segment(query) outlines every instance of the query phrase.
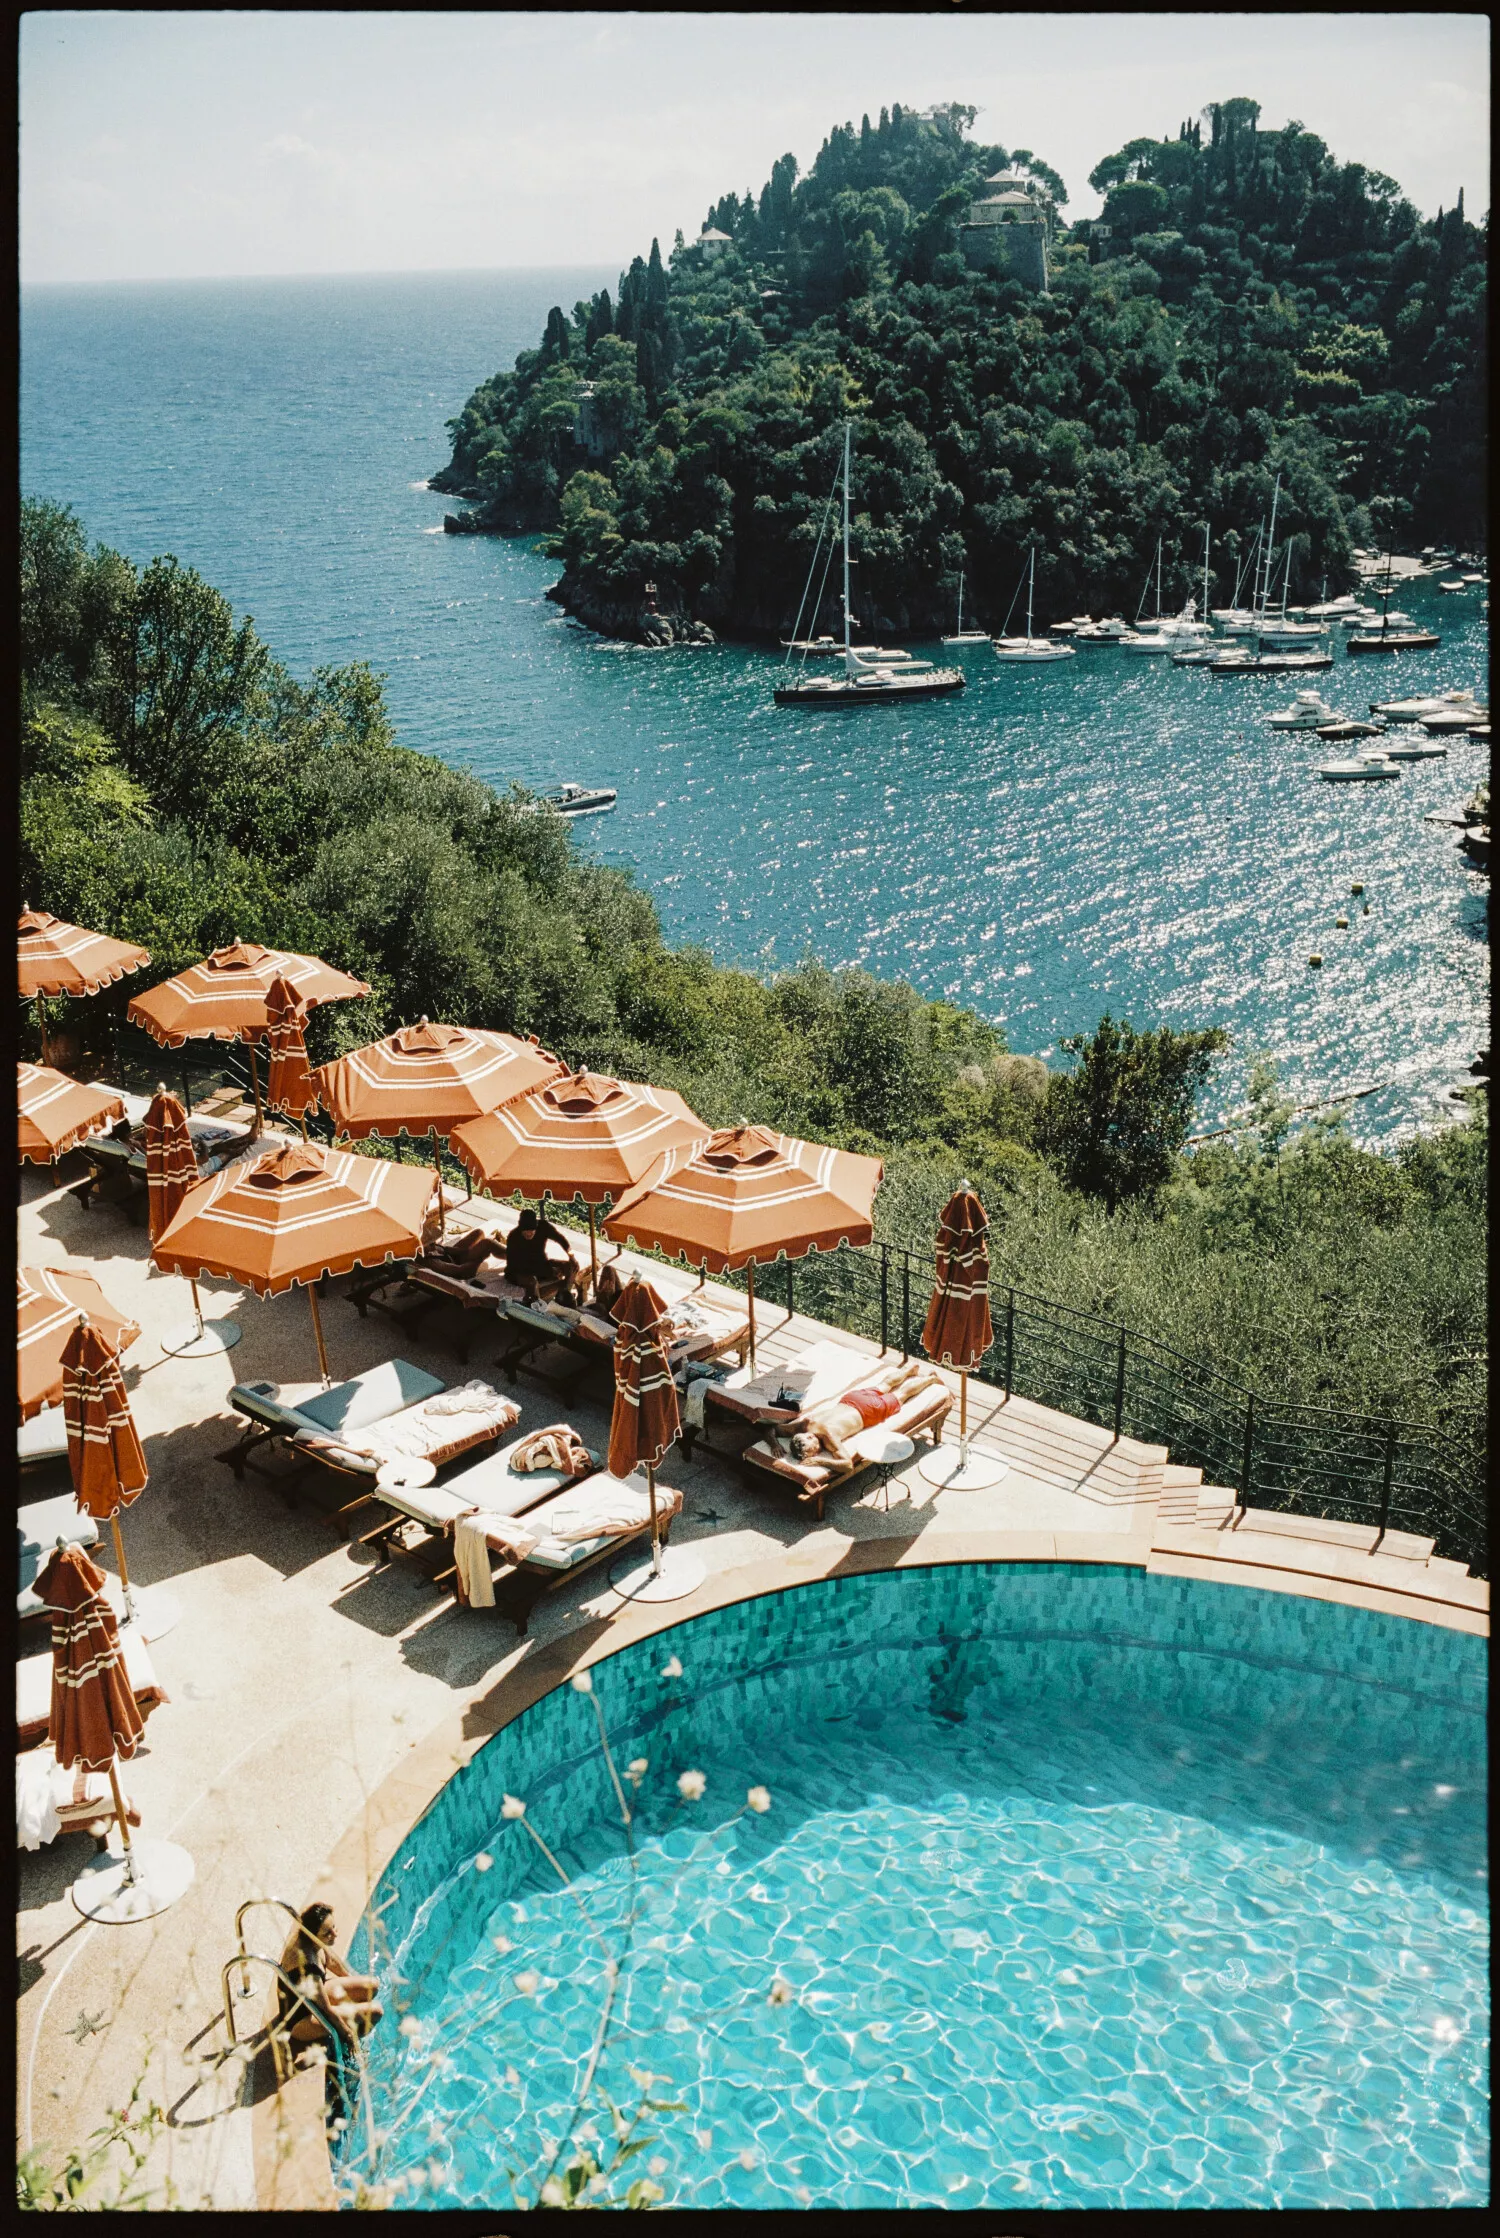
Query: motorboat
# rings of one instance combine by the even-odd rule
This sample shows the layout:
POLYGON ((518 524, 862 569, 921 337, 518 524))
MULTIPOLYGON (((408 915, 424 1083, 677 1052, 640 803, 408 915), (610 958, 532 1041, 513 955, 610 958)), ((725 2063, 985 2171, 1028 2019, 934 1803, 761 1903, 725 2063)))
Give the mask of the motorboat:
POLYGON ((1488 721, 1488 709, 1475 708, 1468 711, 1454 709, 1418 717, 1422 730, 1431 736, 1471 732, 1475 724, 1488 721))
MULTIPOLYGON (((851 645, 850 548, 851 422, 845 423, 842 469, 843 618, 842 673, 801 678, 776 688, 773 697, 777 705, 870 705, 902 703, 944 695, 964 689, 967 681, 961 668, 939 668, 906 654, 876 647, 862 652, 851 645)), ((823 547, 820 533, 797 621, 805 610, 823 547)), ((812 611, 815 616, 818 600, 814 597, 812 611)))
POLYGON ((1419 720, 1424 717, 1467 710, 1471 720, 1481 720, 1482 710, 1472 689, 1451 688, 1443 694, 1369 703, 1371 713, 1404 720, 1419 720))
POLYGON ((1367 629, 1378 624, 1380 618, 1375 609, 1360 605, 1354 605, 1340 617, 1340 626, 1346 632, 1367 629))
POLYGON ((1399 761, 1417 761, 1447 757, 1448 747, 1437 740, 1426 738, 1398 738, 1386 746, 1385 751, 1388 758, 1399 761))
POLYGON ((1117 644, 1127 641, 1134 633, 1119 614, 1099 621, 1080 622, 1075 629, 1074 635, 1077 643, 1117 644))
POLYGON ((1465 579, 1459 578, 1448 580, 1439 580, 1437 587, 1441 593, 1450 594, 1458 594, 1463 592, 1470 586, 1465 579))
POLYGON ((1463 574, 1462 581, 1467 587, 1479 587, 1487 585, 1487 576, 1481 572, 1471 572, 1463 574))
POLYGON ((843 650, 839 641, 830 634, 822 634, 814 638, 782 640, 782 644, 785 649, 799 653, 805 657, 810 656, 835 657, 843 650))
POLYGON ((574 782, 568 782, 541 792, 537 796, 537 804, 551 809, 560 815, 575 817, 605 813, 614 810, 617 800, 617 792, 615 788, 585 786, 574 782))
POLYGON ((1208 666, 1222 659, 1233 658, 1235 651, 1234 647, 1227 648, 1215 640, 1207 639, 1200 642, 1189 642, 1184 648, 1175 650, 1171 654, 1172 666, 1208 666))
POLYGON ((1179 649, 1179 641, 1164 629, 1133 633, 1128 639, 1122 641, 1123 649, 1133 654, 1150 655, 1169 654, 1179 649))
POLYGON ((1399 777, 1402 773, 1398 765, 1385 756, 1364 755, 1360 757, 1332 761, 1318 766, 1317 773, 1325 781, 1349 783, 1388 781, 1399 777))
POLYGON ((1329 705, 1317 688, 1298 691, 1289 706, 1265 718, 1269 727, 1280 730, 1318 730, 1320 726, 1344 720, 1329 705))
POLYGON ((1310 651, 1253 655, 1239 648, 1230 648, 1206 665, 1210 673, 1217 675, 1264 675, 1318 672, 1333 668, 1333 655, 1324 651, 1310 651))
POLYGON ((992 641, 995 658, 1002 661, 1035 664, 1057 661, 1077 656, 1073 644, 1057 642, 1051 638, 1036 638, 1033 633, 1033 609, 1035 566, 1035 549, 1034 545, 1030 554, 1028 577, 1027 630, 1024 638, 1002 636, 992 641))
POLYGON ((1337 718, 1317 727, 1316 735, 1321 742, 1329 744, 1351 744, 1359 740, 1382 736, 1385 726, 1346 718, 1337 718))
POLYGON ((954 634, 942 637, 943 645, 984 644, 988 642, 988 632, 972 629, 965 633, 963 629, 963 596, 964 572, 961 568, 959 575, 956 630, 954 634))

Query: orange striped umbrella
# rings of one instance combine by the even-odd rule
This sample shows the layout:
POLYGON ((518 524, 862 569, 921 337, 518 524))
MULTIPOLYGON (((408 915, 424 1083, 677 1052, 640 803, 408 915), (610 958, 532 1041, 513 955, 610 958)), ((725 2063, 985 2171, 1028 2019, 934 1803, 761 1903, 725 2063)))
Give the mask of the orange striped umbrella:
MULTIPOLYGON (((313 1285, 321 1278, 414 1255, 435 1231, 441 1216, 439 1176, 433 1171, 301 1141, 222 1170, 192 1190, 152 1249, 157 1266, 198 1278, 210 1273, 245 1282, 260 1295, 279 1294, 298 1284, 313 1285)), ((327 1366, 315 1289, 308 1287, 321 1365, 326 1378, 327 1366)))
POLYGON ((146 1115, 143 1128, 148 1188, 148 1228, 153 1241, 163 1233, 191 1188, 196 1186, 200 1178, 184 1106, 160 1084, 146 1115))
POLYGON ((82 1272, 49 1268, 19 1267, 18 1272, 18 1388, 20 1420, 28 1420, 46 1406, 63 1402, 63 1352, 81 1316, 88 1318, 102 1342, 117 1355, 140 1336, 139 1326, 110 1304, 94 1278, 82 1272))
POLYGON ((272 982, 267 999, 268 1037, 271 1051, 266 1104, 300 1120, 318 1105, 318 1095, 310 1077, 304 1035, 307 1007, 294 985, 280 975, 272 982))
POLYGON ((49 1165, 126 1114, 122 1098, 113 1092, 76 1081, 51 1068, 20 1062, 18 1066, 19 1128, 20 1161, 49 1165))
POLYGON ((651 1515, 653 1572, 660 1568, 654 1471, 666 1451, 680 1432, 680 1417, 676 1387, 668 1359, 664 1303, 650 1284, 637 1277, 628 1284, 616 1310, 617 1331, 614 1347, 615 1392, 608 1451, 608 1470, 622 1480, 643 1464, 646 1468, 651 1515))
POLYGON ((603 1225, 610 1239, 685 1257, 709 1273, 744 1268, 749 1271, 750 1350, 754 1356, 754 1268, 757 1263, 871 1241, 873 1199, 883 1173, 882 1161, 778 1134, 760 1126, 738 1126, 665 1153, 648 1176, 622 1199, 603 1225))
POLYGON ((442 1135, 563 1074, 567 1068, 533 1038, 522 1039, 502 1032, 430 1022, 426 1017, 316 1070, 313 1077, 318 1095, 341 1136, 442 1135))
POLYGON ((126 1015, 165 1046, 181 1047, 191 1038, 256 1041, 266 1033, 268 999, 273 981, 285 978, 308 1008, 327 1001, 369 995, 369 986, 317 958, 237 941, 173 978, 131 999, 126 1015))
POLYGON ((128 1610, 135 1615, 119 1519, 120 1510, 138 1498, 149 1477, 116 1357, 86 1319, 79 1317, 63 1351, 63 1409, 70 1467, 78 1505, 96 1519, 110 1521, 128 1610))
POLYGON ((51 1620, 53 1660, 48 1739, 60 1767, 108 1770, 117 1817, 127 1857, 132 1850, 128 1814, 115 1767, 117 1758, 133 1757, 144 1735, 144 1722, 126 1671, 114 1613, 104 1597, 105 1575, 79 1546, 69 1543, 56 1549, 36 1579, 35 1590, 51 1620))
POLYGON ((149 964, 149 952, 138 946, 73 926, 44 911, 27 909, 20 914, 18 942, 19 992, 21 999, 59 995, 88 996, 149 964))
POLYGON ((594 1207, 618 1199, 645 1176, 664 1150, 703 1140, 710 1131, 676 1092, 580 1071, 537 1088, 454 1130, 451 1147, 475 1179, 494 1194, 582 1199, 590 1210, 591 1262, 597 1271, 594 1207))
POLYGON ((981 1201, 965 1183, 952 1196, 940 1217, 936 1249, 936 1280, 923 1329, 922 1344, 929 1357, 960 1370, 960 1447, 967 1454, 967 1380, 990 1347, 993 1337, 989 1297, 988 1221, 981 1201))

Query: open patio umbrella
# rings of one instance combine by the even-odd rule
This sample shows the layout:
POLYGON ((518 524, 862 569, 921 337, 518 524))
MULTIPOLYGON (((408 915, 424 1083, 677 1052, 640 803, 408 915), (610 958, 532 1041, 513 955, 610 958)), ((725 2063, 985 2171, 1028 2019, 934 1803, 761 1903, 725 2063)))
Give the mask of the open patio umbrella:
POLYGON ((778 1134, 760 1126, 741 1125, 665 1153, 648 1175, 618 1203, 603 1225, 610 1239, 685 1257, 706 1273, 743 1269, 747 1272, 751 1365, 755 1354, 754 1269, 760 1263, 873 1239, 872 1203, 883 1172, 882 1161, 778 1134))
POLYGON ((704 1140, 710 1131, 676 1092, 581 1071, 549 1082, 452 1131, 451 1147, 473 1177, 493 1194, 584 1201, 589 1217, 591 1272, 597 1280, 596 1206, 616 1202, 644 1177, 666 1149, 704 1140))
POLYGON ((969 1373, 980 1364, 992 1341, 989 1289, 988 1220, 981 1202, 966 1182, 961 1184, 940 1215, 936 1249, 936 1280, 923 1329, 922 1345, 930 1358, 960 1371, 960 1443, 955 1457, 952 1447, 935 1446, 919 1463, 920 1474, 940 1488, 979 1489, 995 1485, 1009 1473, 1004 1464, 970 1450, 967 1429, 967 1383, 969 1373))
POLYGON ((105 1576, 78 1545, 58 1546, 36 1579, 35 1591, 52 1623, 53 1663, 48 1739, 60 1768, 108 1771, 124 1858, 107 1857, 84 1873, 71 1891, 76 1907, 87 1916, 114 1924, 149 1918, 177 1900, 193 1880, 192 1856, 176 1845, 146 1838, 134 1843, 115 1765, 135 1755, 145 1727, 128 1674, 114 1614, 104 1596, 105 1576))
POLYGON ((312 1077, 318 1096, 340 1135, 358 1139, 371 1136, 447 1137, 455 1127, 566 1073, 564 1063, 533 1040, 497 1031, 430 1022, 426 1017, 317 1069, 312 1077))
POLYGON ((128 1620, 139 1623, 143 1638, 160 1637, 177 1622, 180 1612, 174 1598, 159 1591, 137 1595, 131 1585, 119 1519, 121 1509, 133 1503, 148 1482, 148 1471, 116 1356, 86 1318, 79 1315, 63 1351, 63 1410, 69 1461, 78 1506, 99 1521, 108 1521, 112 1529, 128 1620))
MULTIPOLYGON (((149 1233, 153 1244, 164 1232, 188 1193, 200 1179, 184 1106, 160 1084, 143 1122, 147 1172, 149 1233)), ((222 1318, 205 1323, 196 1281, 190 1279, 196 1327, 174 1331, 161 1339, 162 1351, 177 1357, 206 1357, 232 1349, 240 1341, 241 1329, 232 1319, 222 1318)))
POLYGON ((651 1514, 651 1558, 645 1567, 626 1559, 610 1577, 615 1590, 633 1599, 674 1600, 695 1591, 706 1575, 701 1561, 680 1549, 670 1549, 664 1559, 659 1541, 654 1469, 681 1430, 676 1388, 668 1358, 664 1303, 650 1284, 636 1276, 627 1286, 616 1309, 617 1332, 614 1343, 615 1390, 607 1462, 611 1474, 622 1479, 641 1466, 646 1472, 651 1514))
POLYGON ((259 944, 236 941, 171 979, 132 998, 126 1015, 164 1046, 180 1048, 190 1039, 244 1040, 248 1047, 257 1132, 264 1121, 254 1044, 268 1031, 268 1001, 272 984, 278 977, 290 983, 305 1006, 370 994, 369 986, 315 957, 269 949, 259 944))
POLYGON ((19 1161, 49 1165, 125 1116, 125 1104, 115 1092, 73 1080, 49 1067, 18 1062, 19 1161))
POLYGON ((47 1056, 45 998, 51 996, 88 996, 150 963, 149 952, 135 945, 73 926, 44 911, 34 911, 28 907, 20 913, 18 940, 19 998, 35 1001, 44 1062, 47 1056))
POLYGON ((110 1303, 94 1278, 84 1272, 52 1268, 22 1267, 18 1269, 18 1391, 20 1420, 29 1420, 47 1406, 62 1404, 64 1379, 63 1354, 81 1316, 89 1320, 104 1347, 117 1356, 140 1336, 140 1327, 110 1303))
POLYGON ((305 1113, 317 1107, 318 1095, 310 1076, 304 1035, 307 1007, 291 982, 280 976, 272 982, 267 999, 268 1037, 271 1055, 265 1102, 273 1109, 282 1111, 300 1122, 305 1137, 305 1113))
POLYGON ((224 1169, 192 1189, 152 1249, 157 1266, 198 1278, 209 1273, 244 1282, 261 1295, 277 1295, 299 1284, 307 1287, 324 1385, 330 1381, 315 1285, 323 1277, 413 1256, 435 1231, 441 1216, 440 1177, 434 1171, 300 1141, 224 1169))

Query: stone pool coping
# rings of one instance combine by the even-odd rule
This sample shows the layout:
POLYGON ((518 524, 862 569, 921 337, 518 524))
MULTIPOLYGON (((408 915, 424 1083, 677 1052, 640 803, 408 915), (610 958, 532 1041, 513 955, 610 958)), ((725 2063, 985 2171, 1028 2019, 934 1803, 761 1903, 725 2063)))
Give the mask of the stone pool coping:
MULTIPOLYGON (((1304 1545, 1297 1569, 1161 1549, 1161 1531, 1070 1534, 968 1528, 827 1545, 812 1544, 710 1574, 688 1603, 632 1604, 557 1637, 449 1712, 378 1786, 335 1846, 317 1878, 318 1899, 332 1904, 338 1919, 361 1919, 388 1863, 449 1782, 489 1739, 572 1677, 635 1643, 719 1608, 828 1579, 910 1568, 1030 1562, 1101 1563, 1313 1597, 1486 1635, 1488 1619, 1478 1610, 1317 1571, 1316 1549, 1304 1545)), ((256 2204, 263 2209, 337 2210, 322 2113, 322 2070, 312 2070, 255 2104, 252 2120, 256 2204)))

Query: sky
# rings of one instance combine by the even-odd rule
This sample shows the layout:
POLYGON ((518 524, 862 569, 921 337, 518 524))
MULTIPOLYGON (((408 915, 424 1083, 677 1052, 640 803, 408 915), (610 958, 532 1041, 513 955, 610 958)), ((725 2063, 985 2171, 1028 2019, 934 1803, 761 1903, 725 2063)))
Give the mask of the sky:
POLYGON ((1488 18, 1477 14, 983 14, 956 0, 933 14, 322 13, 37 11, 21 19, 21 261, 27 283, 624 263, 654 236, 693 235, 722 192, 758 190, 783 151, 807 167, 831 125, 888 107, 958 100, 978 106, 977 138, 1030 149, 1063 174, 1074 218, 1098 211, 1086 174, 1128 138, 1171 133, 1212 100, 1245 95, 1260 101, 1268 128, 1296 118, 1344 158, 1389 173, 1429 216, 1463 190, 1471 216, 1488 208, 1488 18))

